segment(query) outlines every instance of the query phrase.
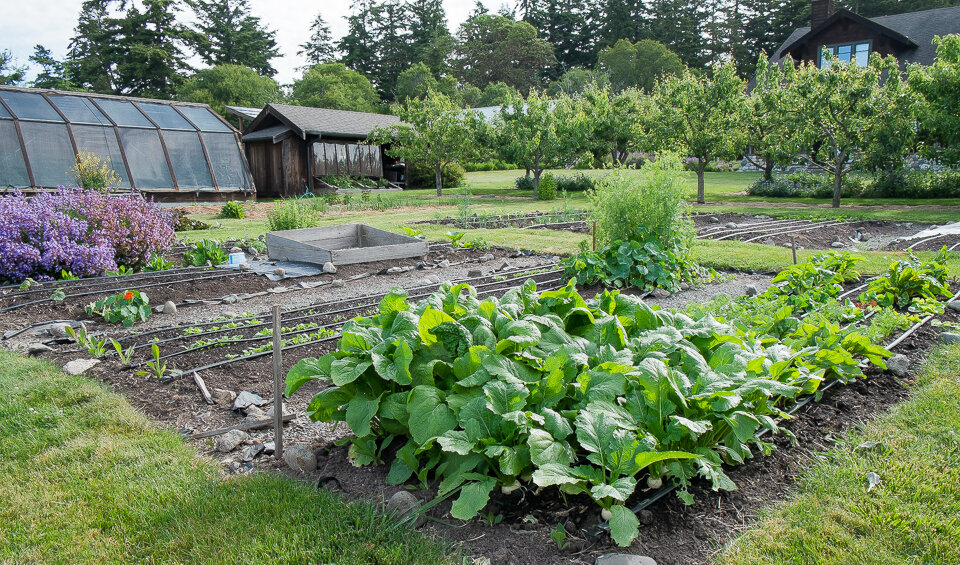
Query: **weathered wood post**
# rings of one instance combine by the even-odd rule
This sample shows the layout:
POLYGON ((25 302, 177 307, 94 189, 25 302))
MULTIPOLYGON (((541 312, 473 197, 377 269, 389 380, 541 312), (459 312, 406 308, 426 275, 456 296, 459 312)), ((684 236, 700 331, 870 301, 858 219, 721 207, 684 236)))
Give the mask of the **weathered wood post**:
POLYGON ((282 459, 283 453, 283 442, 282 438, 283 426, 283 403, 284 381, 282 373, 282 348, 280 306, 275 304, 272 309, 273 319, 273 364, 274 396, 274 430, 275 458, 282 459))
POLYGON ((791 235, 791 246, 793 258, 793 264, 795 265, 797 264, 797 260, 796 245, 795 235, 791 235))

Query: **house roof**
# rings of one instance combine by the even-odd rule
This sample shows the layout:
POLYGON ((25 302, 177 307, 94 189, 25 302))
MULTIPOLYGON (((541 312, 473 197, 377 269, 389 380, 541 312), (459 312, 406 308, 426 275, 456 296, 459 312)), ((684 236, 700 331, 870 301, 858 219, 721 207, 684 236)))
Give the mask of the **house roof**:
POLYGON ((375 128, 392 126, 401 122, 398 117, 391 115, 279 104, 270 103, 264 108, 244 132, 248 135, 262 128, 275 125, 277 120, 286 125, 296 134, 304 140, 309 135, 356 138, 361 139, 368 137, 375 128), (268 120, 272 116, 275 120, 268 120))
POLYGON ((238 117, 251 120, 254 119, 258 116, 262 109, 258 107, 225 106, 225 111, 238 117))
POLYGON ((822 30, 832 25, 841 18, 853 18, 877 27, 879 31, 904 44, 906 48, 899 58, 900 64, 911 63, 930 65, 935 61, 936 50, 933 44, 933 36, 960 33, 960 6, 956 6, 870 18, 865 18, 847 10, 839 10, 813 31, 809 26, 796 29, 774 53, 771 59, 775 61, 781 61, 795 45, 811 38, 822 30))

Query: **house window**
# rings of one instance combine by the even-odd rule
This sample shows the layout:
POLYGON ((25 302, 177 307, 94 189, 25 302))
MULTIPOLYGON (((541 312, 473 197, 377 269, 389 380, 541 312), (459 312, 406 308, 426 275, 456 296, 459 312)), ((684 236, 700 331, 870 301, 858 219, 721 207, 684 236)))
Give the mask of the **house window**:
POLYGON ((831 55, 832 59, 843 63, 854 62, 857 66, 864 67, 867 65, 871 45, 869 41, 865 42, 850 43, 825 46, 821 49, 820 64, 821 68, 827 68, 831 64, 832 60, 824 55, 828 54, 831 55))

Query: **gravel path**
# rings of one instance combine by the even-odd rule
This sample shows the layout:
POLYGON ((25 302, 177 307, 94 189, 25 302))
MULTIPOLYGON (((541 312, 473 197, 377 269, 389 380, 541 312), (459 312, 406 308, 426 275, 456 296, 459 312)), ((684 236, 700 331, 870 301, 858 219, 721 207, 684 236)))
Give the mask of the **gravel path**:
POLYGON ((688 303, 695 302, 703 304, 708 302, 717 296, 724 295, 735 297, 744 295, 746 291, 746 286, 750 284, 755 285, 758 291, 762 292, 769 287, 773 276, 765 275, 736 274, 731 279, 676 293, 666 298, 656 298, 651 295, 644 300, 651 304, 656 304, 665 309, 675 308, 680 309, 685 308, 688 303))

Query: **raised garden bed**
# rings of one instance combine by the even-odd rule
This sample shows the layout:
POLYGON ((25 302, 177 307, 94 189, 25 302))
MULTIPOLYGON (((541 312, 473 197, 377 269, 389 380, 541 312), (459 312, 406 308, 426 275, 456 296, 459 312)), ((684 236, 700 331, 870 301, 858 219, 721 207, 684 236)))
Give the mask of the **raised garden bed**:
POLYGON ((269 258, 272 260, 301 262, 321 265, 331 261, 336 266, 372 262, 424 256, 429 248, 427 242, 412 237, 396 234, 361 224, 345 224, 340 225, 273 232, 266 233, 266 240, 269 258))

